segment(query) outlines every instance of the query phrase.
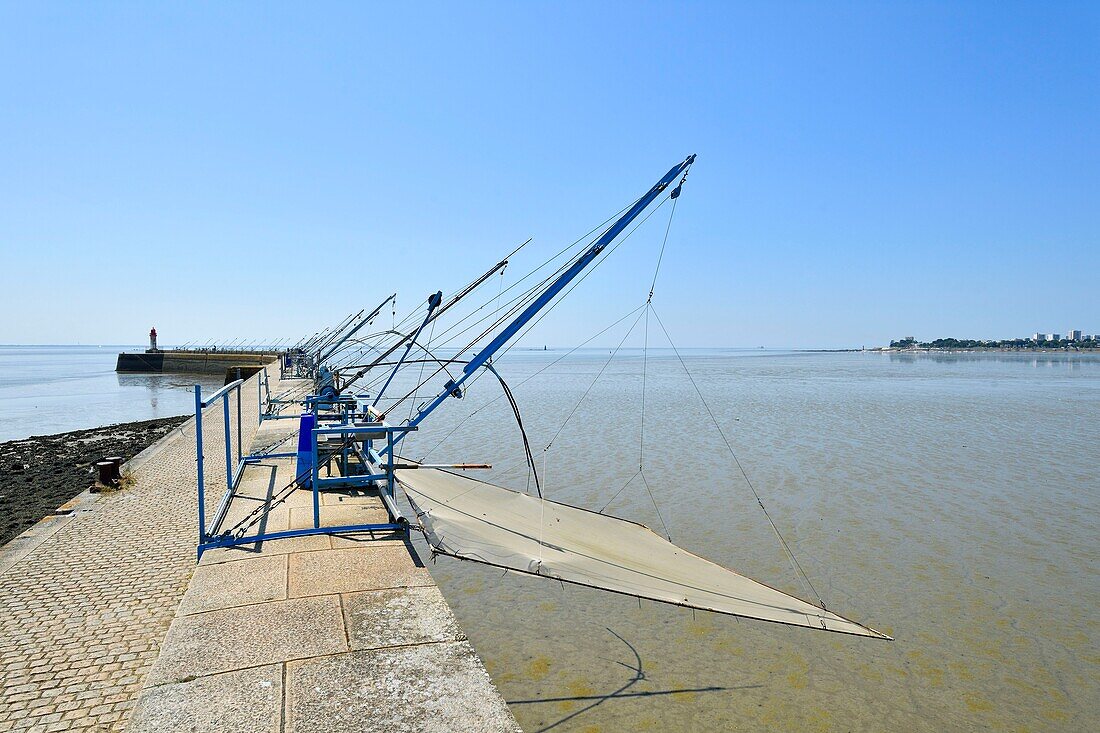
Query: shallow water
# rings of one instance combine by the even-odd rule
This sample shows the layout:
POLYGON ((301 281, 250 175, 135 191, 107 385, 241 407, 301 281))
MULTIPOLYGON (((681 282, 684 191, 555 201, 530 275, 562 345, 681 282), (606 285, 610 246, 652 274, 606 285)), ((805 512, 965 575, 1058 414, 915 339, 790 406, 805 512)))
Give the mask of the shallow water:
POLYGON ((25 438, 31 435, 46 435, 116 423, 144 420, 194 413, 193 385, 199 382, 204 388, 221 386, 222 378, 209 375, 119 374, 114 371, 117 355, 127 347, 67 346, 0 346, 0 441, 25 438))
MULTIPOLYGON (((716 730, 1086 730, 1100 718, 1100 628, 1093 612, 1100 602, 1100 453, 1100 357, 1060 355, 974 355, 920 356, 693 351, 685 355, 690 370, 769 510, 829 608, 897 637, 892 643, 689 611, 440 558, 430 569, 525 731, 716 730)), ((516 391, 525 422, 549 498, 599 509, 643 463, 654 498, 635 480, 607 510, 662 531, 662 516, 674 541, 703 556, 805 598, 811 592, 798 580, 674 355, 651 351, 646 364, 645 443, 639 443, 642 372, 640 352, 622 353, 597 382, 548 451, 542 450, 601 369, 608 352, 583 351, 520 385, 562 352, 515 352, 498 365, 516 391)), ((503 399, 482 410, 428 456, 432 461, 491 461, 490 480, 523 489, 527 474, 513 420, 503 399)), ((487 380, 433 417, 430 429, 412 438, 402 452, 418 457, 497 391, 487 380)))

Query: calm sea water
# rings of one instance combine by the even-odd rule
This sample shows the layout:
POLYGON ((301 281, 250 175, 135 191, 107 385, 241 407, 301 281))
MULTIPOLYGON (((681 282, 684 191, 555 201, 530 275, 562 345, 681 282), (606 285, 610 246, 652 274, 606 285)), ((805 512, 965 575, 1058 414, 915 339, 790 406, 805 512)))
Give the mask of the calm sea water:
MULTIPOLYGON (((1068 355, 913 355, 690 352, 687 364, 773 516, 829 607, 897 637, 890 643, 678 609, 441 558, 430 568, 525 731, 730 730, 942 731, 947 730, 1074 731, 1093 729, 1100 716, 1100 428, 1100 358, 1068 355)), ((662 530, 654 499, 675 542, 708 558, 805 598, 808 592, 795 575, 677 360, 669 352, 650 353, 646 366, 645 441, 641 444, 642 358, 636 351, 615 361, 580 402, 606 358, 606 351, 577 355, 520 385, 560 352, 514 353, 499 365, 515 389, 549 497, 591 508, 601 508, 642 463, 655 496, 635 481, 607 510, 662 530), (580 405, 548 451, 543 449, 579 400, 580 405)), ((427 456, 434 461, 487 461, 495 465, 488 479, 523 489, 527 474, 513 420, 503 400, 484 409, 427 456)), ((453 402, 404 452, 419 457, 495 392, 486 379, 461 402, 453 402)))
POLYGON ((152 419, 194 412, 193 384, 199 383, 206 387, 220 387, 222 381, 218 376, 117 374, 114 369, 119 351, 145 348, 140 346, 0 346, 0 441, 50 434, 116 423, 152 419))

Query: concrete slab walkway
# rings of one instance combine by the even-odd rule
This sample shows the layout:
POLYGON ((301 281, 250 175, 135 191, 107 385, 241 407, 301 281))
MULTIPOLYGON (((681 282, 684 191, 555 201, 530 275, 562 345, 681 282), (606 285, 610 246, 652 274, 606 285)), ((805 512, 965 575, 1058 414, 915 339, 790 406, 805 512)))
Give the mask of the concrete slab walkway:
MULTIPOLYGON (((298 537, 206 552, 197 567, 137 703, 129 728, 134 733, 172 730, 285 732, 316 731, 519 731, 517 724, 458 625, 438 588, 403 533, 298 537)), ((270 459, 246 469, 222 527, 244 526, 251 535, 262 525, 268 532, 312 525, 312 493, 286 488, 294 475, 295 459, 270 459)), ((324 493, 321 517, 323 526, 384 522, 388 516, 376 492, 324 493)), ((289 435, 289 421, 265 422, 254 438, 256 448, 273 445, 289 435)))

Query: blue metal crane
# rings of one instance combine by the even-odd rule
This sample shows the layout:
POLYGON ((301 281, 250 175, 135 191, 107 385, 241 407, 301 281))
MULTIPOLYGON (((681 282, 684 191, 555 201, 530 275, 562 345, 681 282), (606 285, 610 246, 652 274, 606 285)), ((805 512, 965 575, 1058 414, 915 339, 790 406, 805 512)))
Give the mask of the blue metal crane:
MULTIPOLYGON (((448 396, 461 397, 461 388, 468 378, 486 363, 506 344, 604 251, 608 245, 680 176, 685 173, 697 156, 693 154, 671 169, 639 199, 560 275, 544 289, 538 297, 488 344, 475 354, 463 368, 463 374, 456 380, 448 380, 443 389, 432 401, 426 404, 408 424, 409 428, 415 428, 442 404, 448 396)), ((394 445, 409 433, 403 432, 394 436, 394 445)), ((680 189, 678 185, 673 192, 673 197, 678 196, 680 189)), ((378 452, 383 455, 390 449, 389 445, 378 452)))

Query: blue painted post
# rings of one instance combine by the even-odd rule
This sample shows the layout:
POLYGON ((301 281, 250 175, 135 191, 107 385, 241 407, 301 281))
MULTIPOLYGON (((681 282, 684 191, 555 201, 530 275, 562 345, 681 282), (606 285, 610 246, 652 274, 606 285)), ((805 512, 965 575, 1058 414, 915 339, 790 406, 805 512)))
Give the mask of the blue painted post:
POLYGON ((319 509, 319 490, 318 485, 319 475, 317 447, 317 434, 311 428, 310 437, 311 452, 312 456, 311 476, 311 480, 313 492, 313 502, 314 528, 319 528, 320 524, 319 509))
POLYGON ((263 414, 262 385, 264 375, 266 375, 266 368, 261 371, 260 377, 257 382, 257 394, 258 416, 258 425, 261 425, 263 421, 263 414))
POLYGON ((229 400, 229 391, 223 395, 223 408, 225 443, 225 452, 226 474, 227 490, 232 487, 232 460, 231 437, 230 415, 229 400))
POLYGON ((242 427, 242 399, 243 391, 239 385, 236 390, 236 411, 237 433, 237 461, 239 465, 242 458, 242 454, 243 442, 242 438, 243 434, 242 427))
POLYGON ((387 431, 387 464, 386 468, 387 478, 387 487, 391 498, 396 506, 396 501, 394 481, 393 457, 394 453, 393 447, 394 433, 391 431, 387 431))
POLYGON ((295 478, 298 483, 304 486, 303 480, 307 472, 313 477, 312 466, 314 462, 312 445, 310 437, 317 418, 312 412, 305 412, 299 416, 299 431, 297 451, 297 460, 295 474, 295 478))
POLYGON ((199 538, 199 545, 204 544, 206 539, 205 532, 205 505, 204 486, 202 422, 202 407, 201 386, 196 384, 194 389, 195 395, 196 423, 196 437, 198 508, 199 538))

